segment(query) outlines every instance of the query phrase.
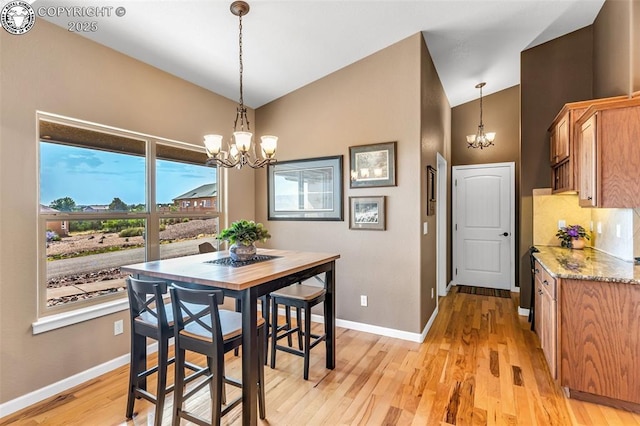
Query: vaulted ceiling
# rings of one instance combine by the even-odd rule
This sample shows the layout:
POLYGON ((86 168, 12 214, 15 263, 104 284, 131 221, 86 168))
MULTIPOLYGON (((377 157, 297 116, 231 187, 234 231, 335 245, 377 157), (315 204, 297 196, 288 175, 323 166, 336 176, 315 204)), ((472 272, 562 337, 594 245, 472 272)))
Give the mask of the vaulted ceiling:
MULTIPOLYGON (((422 32, 451 105, 455 106, 477 98, 476 83, 486 80, 485 95, 519 84, 521 51, 591 24, 605 0, 428 0, 416 1, 250 0, 250 11, 243 19, 244 100, 248 106, 256 108, 299 88, 418 32, 422 32)), ((70 21, 96 21, 98 29, 79 34, 231 99, 237 100, 239 91, 238 36, 238 18, 229 11, 230 1, 208 0, 137 0, 105 1, 37 0, 32 3, 39 19, 46 19, 68 29, 70 21), (72 17, 73 11, 60 7, 95 7, 111 16, 91 17, 72 17), (117 7, 124 7, 124 16, 116 16, 117 7)))

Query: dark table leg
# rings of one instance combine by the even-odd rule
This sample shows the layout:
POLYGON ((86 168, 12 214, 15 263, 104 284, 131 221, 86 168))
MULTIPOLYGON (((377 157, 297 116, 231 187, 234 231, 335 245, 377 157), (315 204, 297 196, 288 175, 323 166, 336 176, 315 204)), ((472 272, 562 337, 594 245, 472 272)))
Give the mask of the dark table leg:
POLYGON ((331 261, 331 268, 326 273, 325 282, 326 291, 324 309, 324 315, 326 327, 326 368, 331 369, 335 369, 335 261, 331 261))
POLYGON ((251 288, 243 291, 241 296, 242 308, 242 329, 243 331, 242 344, 242 425, 257 425, 257 397, 258 363, 257 318, 257 299, 255 291, 251 288))

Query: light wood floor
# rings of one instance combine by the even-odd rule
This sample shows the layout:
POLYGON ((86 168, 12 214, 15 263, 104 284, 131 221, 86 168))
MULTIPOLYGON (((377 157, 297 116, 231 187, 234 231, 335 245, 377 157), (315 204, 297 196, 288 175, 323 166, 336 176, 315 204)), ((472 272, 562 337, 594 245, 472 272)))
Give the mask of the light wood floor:
MULTIPOLYGON (((330 371, 324 368, 323 348, 313 349, 309 381, 302 380, 302 359, 279 351, 277 369, 266 368, 267 421, 259 421, 263 425, 449 425, 504 424, 547 425, 640 425, 640 415, 597 405, 567 399, 550 378, 537 338, 530 330, 526 319, 516 315, 516 300, 458 293, 454 291, 440 300, 440 312, 424 343, 420 344, 338 328, 336 370, 330 371)), ((127 422, 124 415, 126 401, 127 367, 123 367, 63 394, 0 420, 0 425, 152 425, 153 407, 144 400, 137 401, 135 418, 127 422)), ((206 388, 192 406, 208 417, 208 392, 206 388)), ((230 355, 226 371, 237 377, 241 360, 230 355)), ((223 424, 241 424, 239 407, 223 418, 223 424)), ((171 400, 169 396, 165 410, 164 424, 170 424, 171 400)))

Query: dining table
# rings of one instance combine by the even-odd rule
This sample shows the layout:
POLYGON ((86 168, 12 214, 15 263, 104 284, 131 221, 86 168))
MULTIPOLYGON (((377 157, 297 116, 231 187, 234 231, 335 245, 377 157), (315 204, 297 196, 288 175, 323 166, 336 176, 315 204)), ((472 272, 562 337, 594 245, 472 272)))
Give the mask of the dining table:
POLYGON ((221 290, 228 296, 238 300, 242 316, 242 424, 247 425, 257 425, 257 394, 258 372, 258 360, 257 301, 260 297, 282 288, 325 273, 324 285, 326 292, 324 307, 324 319, 326 330, 326 369, 335 369, 335 261, 340 258, 340 254, 270 249, 258 249, 255 258, 245 262, 234 262, 229 256, 228 250, 152 261, 122 266, 121 270, 139 279, 160 279, 180 285, 198 284, 221 290))

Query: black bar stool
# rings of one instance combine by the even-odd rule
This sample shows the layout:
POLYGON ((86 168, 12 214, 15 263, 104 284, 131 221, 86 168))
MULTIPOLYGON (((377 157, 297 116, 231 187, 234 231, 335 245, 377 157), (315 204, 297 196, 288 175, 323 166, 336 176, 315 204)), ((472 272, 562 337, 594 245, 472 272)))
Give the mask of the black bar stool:
MULTIPOLYGON (((170 304, 165 304, 163 296, 167 294, 167 283, 163 281, 144 281, 130 277, 126 279, 130 310, 131 350, 126 416, 128 419, 132 419, 135 399, 143 398, 155 404, 155 415, 154 424, 159 426, 162 422, 162 415, 166 394, 173 390, 173 385, 166 387, 167 369, 168 365, 174 362, 175 358, 168 358, 169 339, 173 336, 173 312, 170 304), (158 348, 157 365, 147 368, 147 337, 158 341, 158 348), (157 372, 157 386, 155 395, 147 390, 147 377, 157 372)), ((193 370, 194 366, 190 364, 187 367, 193 370)))
MULTIPOLYGON (((191 289, 172 285, 169 289, 171 296, 174 316, 177 320, 174 327, 176 364, 175 369, 175 383, 173 417, 173 426, 179 425, 182 418, 200 425, 219 425, 221 417, 243 401, 241 395, 227 404, 223 388, 223 382, 241 388, 242 382, 225 376, 224 371, 224 354, 242 345, 242 317, 240 313, 227 310, 219 310, 218 305, 223 303, 224 296, 221 290, 207 290, 191 289), (183 408, 185 401, 208 384, 211 394, 211 419, 210 423, 183 408), (185 360, 186 350, 207 356, 207 365, 191 376, 185 376, 185 360), (186 393, 185 386, 199 375, 204 375, 205 379, 198 382, 186 393)), ((261 419, 265 419, 264 374, 264 366, 263 362, 265 323, 263 318, 259 317, 258 322, 258 391, 259 414, 261 419)))
POLYGON ((281 350, 304 358, 304 379, 308 381, 310 350, 318 344, 326 339, 326 324, 324 334, 316 335, 311 333, 311 308, 325 301, 326 290, 324 288, 301 284, 295 284, 270 293, 271 303, 271 368, 275 368, 276 362, 276 350, 281 350), (278 305, 284 305, 286 314, 285 323, 278 326, 278 305), (292 326, 290 311, 292 307, 296 308, 297 322, 296 327, 292 326), (291 336, 295 332, 298 336, 298 349, 292 347, 291 336), (288 346, 279 345, 278 341, 286 336, 288 340, 288 346), (301 326, 302 316, 300 311, 304 309, 304 327, 301 326))

